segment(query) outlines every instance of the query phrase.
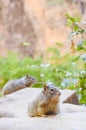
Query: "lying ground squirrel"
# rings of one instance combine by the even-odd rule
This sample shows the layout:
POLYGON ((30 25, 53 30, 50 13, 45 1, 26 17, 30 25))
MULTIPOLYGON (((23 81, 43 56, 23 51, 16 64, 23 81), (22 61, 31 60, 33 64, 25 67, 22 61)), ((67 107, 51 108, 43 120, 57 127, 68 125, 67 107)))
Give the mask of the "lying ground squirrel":
POLYGON ((27 87, 31 87, 35 82, 36 84, 36 78, 32 76, 26 75, 28 76, 23 77, 19 79, 14 79, 7 82, 4 86, 2 90, 2 95, 7 95, 16 91, 27 87))
POLYGON ((59 98, 61 94, 58 88, 53 85, 45 85, 43 89, 37 97, 29 102, 28 107, 28 115, 32 117, 39 116, 44 116, 52 114, 56 114, 60 112, 59 102, 59 98))

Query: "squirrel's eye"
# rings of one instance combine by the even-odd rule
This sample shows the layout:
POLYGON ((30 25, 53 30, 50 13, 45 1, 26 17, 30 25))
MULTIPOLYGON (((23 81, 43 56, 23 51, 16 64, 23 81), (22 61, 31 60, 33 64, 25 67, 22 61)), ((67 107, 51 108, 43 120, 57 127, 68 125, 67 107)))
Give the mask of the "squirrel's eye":
POLYGON ((49 89, 53 92, 55 90, 51 89, 49 89))

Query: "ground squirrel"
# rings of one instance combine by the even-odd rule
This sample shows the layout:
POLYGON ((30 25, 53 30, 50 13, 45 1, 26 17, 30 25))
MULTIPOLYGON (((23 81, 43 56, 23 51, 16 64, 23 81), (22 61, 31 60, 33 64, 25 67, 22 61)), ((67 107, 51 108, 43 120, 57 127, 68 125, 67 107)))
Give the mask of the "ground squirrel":
POLYGON ((26 75, 28 76, 23 77, 19 79, 14 79, 7 82, 4 86, 2 90, 2 95, 7 95, 16 91, 27 87, 31 87, 36 81, 36 78, 32 76, 26 75))
POLYGON ((31 100, 28 104, 28 115, 31 117, 40 116, 44 116, 54 114, 56 114, 60 112, 59 102, 59 98, 61 94, 58 88, 53 85, 44 85, 44 87, 39 94, 38 96, 37 94, 37 97, 31 100))

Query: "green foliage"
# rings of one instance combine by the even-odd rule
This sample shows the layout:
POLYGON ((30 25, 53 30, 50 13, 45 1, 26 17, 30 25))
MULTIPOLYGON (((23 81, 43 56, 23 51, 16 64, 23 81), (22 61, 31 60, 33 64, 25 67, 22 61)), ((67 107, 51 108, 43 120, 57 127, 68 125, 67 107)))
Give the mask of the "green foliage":
POLYGON ((66 14, 68 24, 71 28, 72 24, 76 24, 80 22, 81 20, 81 18, 79 16, 73 17, 68 14, 66 14), (71 24, 70 25, 70 23, 71 23, 71 24))
POLYGON ((79 73, 78 76, 78 83, 76 85, 76 90, 79 95, 80 99, 80 102, 84 104, 86 104, 86 37, 84 40, 84 34, 86 33, 86 29, 83 28, 79 26, 79 22, 81 21, 80 17, 72 17, 68 14, 66 14, 68 23, 68 25, 71 29, 71 34, 70 32, 69 38, 71 41, 71 46, 72 52, 77 52, 74 54, 78 53, 78 55, 75 59, 79 61, 82 59, 83 68, 82 69, 79 73), (79 34, 81 37, 81 39, 77 45, 75 49, 75 44, 76 44, 73 39, 74 35, 75 36, 79 34))
MULTIPOLYGON (((72 89, 76 90, 79 95, 81 103, 86 103, 85 98, 86 98, 85 93, 85 88, 82 94, 82 86, 86 85, 86 78, 83 78, 83 76, 86 77, 83 74, 84 66, 82 65, 83 63, 83 61, 76 61, 75 63, 75 56, 68 54, 64 55, 66 56, 61 56, 59 51, 59 56, 58 53, 57 54, 56 49, 51 49, 53 52, 52 56, 53 58, 55 54, 55 60, 52 62, 53 59, 52 58, 50 59, 51 63, 52 64, 43 64, 42 58, 41 60, 40 58, 34 59, 29 57, 19 58, 19 56, 11 53, 9 54, 5 57, 0 57, 0 88, 2 88, 5 83, 10 80, 13 79, 22 77, 28 74, 32 75, 36 77, 38 81, 39 82, 32 87, 41 87, 47 82, 51 82, 53 83, 60 88, 65 89, 65 88, 72 89)), ((57 50, 58 52, 58 49, 57 50)))
POLYGON ((63 55, 65 56, 58 55, 58 46, 57 48, 57 52, 56 50, 56 46, 54 50, 54 48, 50 50, 53 51, 53 54, 51 58, 51 61, 54 61, 52 62, 55 66, 55 70, 54 75, 55 73, 55 78, 57 77, 57 82, 56 80, 53 82, 57 84, 56 85, 60 86, 60 88, 65 89, 65 88, 75 90, 77 93, 79 97, 81 105, 82 104, 86 104, 86 54, 79 56, 79 60, 75 60, 77 59, 76 57, 78 56, 70 54, 63 55))
MULTIPOLYGON (((77 53, 71 54, 67 54, 63 56, 62 57, 58 49, 62 47, 62 43, 59 43, 57 42, 55 47, 49 48, 47 54, 50 53, 50 59, 48 59, 48 60, 50 64, 44 64, 44 62, 42 59, 38 58, 33 58, 27 57, 19 58, 19 56, 15 54, 10 53, 5 57, 0 57, 0 88, 2 88, 5 83, 10 80, 13 79, 22 77, 28 74, 32 75, 36 77, 38 81, 38 83, 33 86, 36 87, 40 87, 47 82, 51 82, 63 89, 68 88, 68 89, 72 89, 76 91, 79 97, 80 101, 80 103, 85 104, 86 104, 86 53, 85 55, 86 49, 86 39, 82 39, 84 38, 82 37, 81 41, 78 43, 75 49, 75 52, 77 53)), ((74 49, 75 43, 73 39, 73 37, 79 34, 79 35, 83 36, 83 32, 84 34, 86 31, 86 30, 81 28, 79 25, 80 19, 76 17, 75 18, 68 15, 67 16, 68 22, 71 23, 69 26, 72 30, 70 34, 69 38, 72 42, 71 43, 72 49, 74 49)), ((25 46, 29 45, 26 43, 24 43, 25 46)))
MULTIPOLYGON (((10 53, 9 53, 7 57, 0 57, 0 69, 1 67, 0 72, 0 88, 2 88, 4 84, 8 81, 12 79, 19 78, 28 74, 35 76, 40 84, 39 83, 34 86, 35 87, 42 87, 42 83, 43 84, 47 82, 52 82, 57 85, 60 86, 61 82, 64 77, 65 74, 68 69, 70 70, 71 67, 69 67, 70 65, 69 61, 68 64, 68 68, 65 62, 65 64, 59 63, 55 65, 53 64, 43 64, 43 61, 40 59, 33 59, 29 57, 25 57, 21 59, 17 55, 10 53)), ((66 57, 65 55, 65 59, 69 59, 67 55, 66 57)), ((62 58, 58 56, 59 58, 63 60, 64 58, 62 58)))
POLYGON ((81 18, 79 16, 75 17, 72 17, 68 14, 66 14, 67 20, 67 25, 71 28, 71 32, 69 36, 69 38, 72 42, 73 41, 73 37, 79 34, 80 36, 81 34, 82 39, 81 40, 78 44, 76 50, 77 48, 77 52, 78 51, 82 50, 86 52, 86 39, 84 40, 83 36, 86 32, 86 29, 85 29, 81 27, 80 27, 79 23, 81 22, 81 18))
MULTIPOLYGON (((21 59, 18 57, 18 55, 11 53, 10 53, 5 57, 0 57, 0 88, 4 87, 3 86, 8 80, 16 78, 19 78, 26 75, 27 74, 29 74, 30 70, 29 71, 29 66, 35 64, 40 64, 41 62, 41 60, 39 59, 33 59, 29 57, 25 57, 21 59)), ((33 76, 33 73, 32 74, 33 76)))
POLYGON ((83 40, 79 42, 77 46, 77 50, 78 52, 81 51, 86 52, 86 40, 83 40))

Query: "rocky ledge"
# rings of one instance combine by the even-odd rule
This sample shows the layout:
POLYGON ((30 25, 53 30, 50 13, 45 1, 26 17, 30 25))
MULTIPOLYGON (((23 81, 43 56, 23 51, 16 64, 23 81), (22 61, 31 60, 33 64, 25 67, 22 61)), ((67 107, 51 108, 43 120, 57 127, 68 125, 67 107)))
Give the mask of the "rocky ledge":
POLYGON ((27 108, 29 100, 31 99, 38 94, 41 89, 35 88, 26 88, 16 92, 0 98, 0 130, 41 130, 62 130, 86 130, 86 107, 78 105, 74 105, 77 104, 79 104, 77 95, 76 94, 74 91, 66 90, 61 90, 62 95, 61 96, 60 101, 61 113, 59 114, 46 117, 29 117, 27 114, 27 108))

